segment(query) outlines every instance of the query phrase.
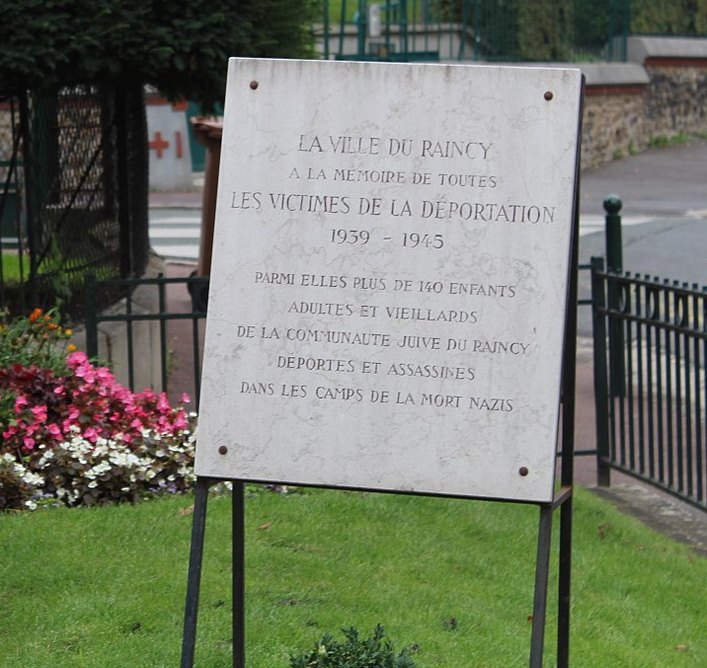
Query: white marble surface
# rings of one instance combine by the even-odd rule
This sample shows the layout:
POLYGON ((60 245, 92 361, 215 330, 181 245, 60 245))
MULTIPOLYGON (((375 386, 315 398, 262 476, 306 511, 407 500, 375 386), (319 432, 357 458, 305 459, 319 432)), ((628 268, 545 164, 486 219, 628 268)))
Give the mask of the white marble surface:
POLYGON ((581 82, 579 70, 559 69, 232 59, 229 68, 201 402, 196 468, 201 476, 536 501, 552 499, 581 82))

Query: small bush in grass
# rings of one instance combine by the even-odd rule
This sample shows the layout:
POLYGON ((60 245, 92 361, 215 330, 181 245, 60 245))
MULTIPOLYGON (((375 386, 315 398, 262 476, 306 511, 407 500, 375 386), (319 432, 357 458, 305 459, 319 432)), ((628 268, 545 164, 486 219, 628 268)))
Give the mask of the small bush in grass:
POLYGON ((344 642, 339 642, 329 634, 324 635, 311 651, 298 656, 292 656, 290 660, 290 668, 415 668, 416 664, 410 656, 408 650, 404 649, 396 654, 391 641, 385 637, 384 628, 379 624, 375 629, 372 637, 365 639, 359 637, 359 633, 354 627, 342 629, 345 638, 344 642))

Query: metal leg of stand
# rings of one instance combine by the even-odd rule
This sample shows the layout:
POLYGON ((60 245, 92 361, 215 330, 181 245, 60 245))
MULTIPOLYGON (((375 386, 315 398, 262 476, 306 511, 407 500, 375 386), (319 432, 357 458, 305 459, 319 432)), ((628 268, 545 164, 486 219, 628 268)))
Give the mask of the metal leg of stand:
POLYGON ((197 478, 195 492, 195 500, 193 517, 186 600, 181 661, 180 668, 193 668, 194 662, 200 583, 202 564, 208 494, 211 481, 197 478))
POLYGON ((245 559, 244 520, 245 516, 244 501, 244 483, 233 481, 232 504, 232 582, 233 592, 232 617, 233 649, 233 668, 245 668, 245 577, 245 559))
POLYGON ((542 668, 546 616, 551 544, 552 522, 553 509, 551 505, 541 505, 540 510, 534 600, 530 658, 530 668, 542 668))
POLYGON ((560 519, 559 576, 558 599, 557 660, 557 668, 565 668, 569 667, 570 625, 571 566, 572 534, 572 506, 573 500, 571 496, 562 504, 560 519))

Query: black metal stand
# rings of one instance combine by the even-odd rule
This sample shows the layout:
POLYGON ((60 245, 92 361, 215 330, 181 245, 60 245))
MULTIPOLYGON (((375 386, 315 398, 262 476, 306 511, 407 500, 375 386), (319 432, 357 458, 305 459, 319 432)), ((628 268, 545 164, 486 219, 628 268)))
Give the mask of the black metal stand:
POLYGON ((206 478, 197 478, 195 492, 195 500, 192 524, 192 531, 185 610, 181 664, 181 668, 192 668, 194 663, 200 583, 208 496, 208 489, 216 481, 206 478))
MULTIPOLYGON (((553 516, 556 509, 561 508, 560 531, 557 660, 557 668, 566 668, 569 664, 569 625, 572 494, 572 487, 562 487, 551 504, 540 504, 538 540, 530 656, 530 668, 541 668, 543 662, 553 516)), ((182 646, 181 668, 193 668, 194 664, 198 610, 208 494, 209 487, 220 480, 199 477, 196 487, 182 646)), ((233 557, 232 561, 233 593, 232 622, 233 668, 245 668, 245 656, 244 515, 244 505, 243 482, 233 482, 232 515, 233 532, 232 539, 233 557)))
MULTIPOLYGON (((573 505, 576 361, 578 279, 579 197, 579 173, 575 178, 573 229, 571 240, 565 332, 565 344, 563 353, 561 411, 562 424, 561 441, 560 488, 552 503, 540 505, 539 530, 530 661, 530 668, 541 668, 542 665, 552 526, 553 512, 560 507, 559 564, 558 587, 557 668, 569 667, 572 529, 573 505)), ((578 170, 580 161, 578 153, 577 160, 578 170)))
MULTIPOLYGON (((193 668, 194 664, 198 610, 208 496, 209 487, 223 480, 200 477, 196 481, 195 496, 184 622, 181 661, 180 668, 193 668)), ((233 480, 232 499, 232 620, 233 668, 245 668, 245 570, 244 483, 233 480)))

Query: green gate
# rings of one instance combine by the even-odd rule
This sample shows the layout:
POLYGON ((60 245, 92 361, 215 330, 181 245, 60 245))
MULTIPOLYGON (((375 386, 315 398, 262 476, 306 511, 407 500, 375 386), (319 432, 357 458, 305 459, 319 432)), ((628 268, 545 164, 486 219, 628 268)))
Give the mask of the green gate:
POLYGON ((354 60, 415 61, 552 61, 625 60, 625 46, 630 23, 630 0, 543 0, 531 3, 511 0, 324 0, 321 26, 317 35, 323 57, 354 60))

